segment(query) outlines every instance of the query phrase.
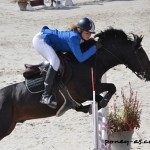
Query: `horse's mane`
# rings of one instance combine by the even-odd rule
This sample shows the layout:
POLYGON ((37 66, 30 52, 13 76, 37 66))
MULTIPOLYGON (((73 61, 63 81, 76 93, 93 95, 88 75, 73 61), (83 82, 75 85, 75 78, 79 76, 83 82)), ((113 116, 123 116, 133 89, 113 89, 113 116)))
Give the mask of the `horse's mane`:
POLYGON ((98 34, 95 35, 95 37, 99 37, 102 41, 107 40, 114 39, 118 40, 116 39, 121 40, 126 40, 131 39, 123 30, 119 29, 115 29, 111 27, 107 29, 103 31, 102 31, 98 34))
POLYGON ((113 27, 109 27, 109 28, 105 30, 100 32, 101 33, 99 33, 94 36, 99 38, 101 42, 112 40, 112 39, 122 41, 130 41, 134 42, 135 45, 140 45, 140 44, 142 40, 143 36, 140 36, 140 37, 132 33, 132 34, 134 38, 133 40, 131 37, 132 36, 127 35, 123 30, 119 29, 114 29, 113 27))

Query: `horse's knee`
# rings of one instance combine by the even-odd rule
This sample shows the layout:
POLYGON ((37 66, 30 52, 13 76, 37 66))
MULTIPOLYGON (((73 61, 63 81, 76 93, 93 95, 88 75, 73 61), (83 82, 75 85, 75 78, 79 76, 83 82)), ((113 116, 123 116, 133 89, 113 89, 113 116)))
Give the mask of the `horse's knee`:
POLYGON ((102 96, 98 94, 97 96, 96 94, 96 102, 98 102, 102 100, 103 98, 103 96, 102 96))

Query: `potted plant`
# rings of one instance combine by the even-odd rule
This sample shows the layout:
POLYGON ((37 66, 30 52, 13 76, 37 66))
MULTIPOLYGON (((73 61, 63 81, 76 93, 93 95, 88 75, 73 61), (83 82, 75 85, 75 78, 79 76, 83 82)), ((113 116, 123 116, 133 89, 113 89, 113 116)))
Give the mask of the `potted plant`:
POLYGON ((121 94, 123 105, 122 107, 118 106, 117 106, 116 102, 118 102, 118 95, 114 101, 114 107, 113 105, 114 110, 111 112, 110 113, 108 117, 108 128, 110 137, 111 145, 112 150, 130 150, 132 138, 132 135, 135 128, 140 128, 140 121, 141 111, 139 102, 137 99, 137 91, 134 95, 134 93, 129 83, 130 87, 130 94, 128 98, 127 97, 125 94, 123 89, 122 88, 121 94))
POLYGON ((18 3, 18 5, 21 11, 25 11, 28 3, 31 1, 29 0, 14 0, 11 2, 18 3))

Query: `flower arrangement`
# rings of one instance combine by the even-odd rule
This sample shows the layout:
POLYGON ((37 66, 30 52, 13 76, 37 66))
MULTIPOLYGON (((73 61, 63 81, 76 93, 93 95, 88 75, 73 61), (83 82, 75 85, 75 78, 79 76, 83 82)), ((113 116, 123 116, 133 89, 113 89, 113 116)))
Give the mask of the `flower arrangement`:
POLYGON ((128 99, 125 94, 123 89, 122 88, 121 94, 123 102, 123 106, 122 107, 118 107, 116 104, 117 96, 115 100, 114 101, 114 111, 109 114, 108 119, 108 123, 109 133, 112 134, 114 132, 131 131, 135 128, 140 128, 140 121, 141 111, 139 101, 137 99, 137 91, 134 96, 134 93, 131 87, 131 85, 129 82, 130 88, 130 95, 128 99))

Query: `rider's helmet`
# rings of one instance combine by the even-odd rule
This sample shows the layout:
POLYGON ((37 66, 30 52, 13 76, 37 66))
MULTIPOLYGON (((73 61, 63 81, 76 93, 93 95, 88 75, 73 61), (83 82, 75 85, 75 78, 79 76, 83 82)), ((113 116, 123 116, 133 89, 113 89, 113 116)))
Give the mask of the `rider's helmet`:
POLYGON ((83 31, 88 31, 86 32, 93 33, 94 35, 95 31, 95 25, 93 21, 91 19, 87 18, 82 18, 82 19, 78 21, 77 26, 79 28, 83 31))

